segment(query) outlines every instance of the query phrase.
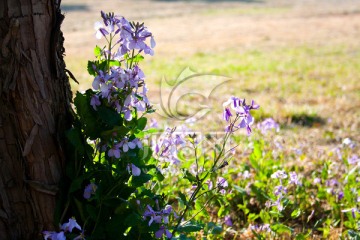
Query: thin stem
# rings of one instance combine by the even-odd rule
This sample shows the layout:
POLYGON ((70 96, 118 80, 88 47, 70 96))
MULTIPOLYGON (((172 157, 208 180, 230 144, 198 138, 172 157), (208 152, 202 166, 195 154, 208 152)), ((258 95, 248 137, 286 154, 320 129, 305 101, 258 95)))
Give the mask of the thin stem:
POLYGON ((109 47, 108 52, 107 67, 108 73, 110 73, 110 65, 111 55, 112 45, 111 47, 112 41, 112 36, 110 35, 109 47))
POLYGON ((133 48, 132 53, 130 65, 129 69, 130 68, 131 70, 132 67, 134 56, 135 51, 133 48))
POLYGON ((198 182, 199 180, 199 170, 198 161, 197 150, 197 146, 195 144, 195 140, 193 139, 194 155, 195 155, 196 165, 196 178, 198 182))
POLYGON ((175 227, 172 232, 172 236, 174 236, 176 232, 177 231, 180 224, 181 224, 181 220, 182 220, 189 209, 190 207, 190 205, 194 200, 197 194, 201 187, 201 185, 198 185, 197 187, 192 194, 189 201, 188 202, 184 211, 179 218, 179 219, 175 227))
POLYGON ((188 220, 183 224, 185 224, 189 222, 196 217, 199 213, 203 211, 203 210, 207 205, 210 201, 211 200, 215 197, 213 196, 211 197, 207 200, 202 208, 196 213, 188 220))

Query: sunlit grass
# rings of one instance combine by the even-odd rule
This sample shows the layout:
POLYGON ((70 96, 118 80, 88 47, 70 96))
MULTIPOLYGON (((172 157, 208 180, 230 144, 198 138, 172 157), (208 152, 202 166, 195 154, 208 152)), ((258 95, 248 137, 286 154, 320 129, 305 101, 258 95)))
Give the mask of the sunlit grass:
MULTIPOLYGON (((226 76, 232 79, 229 83, 216 88, 210 97, 211 104, 219 104, 215 108, 221 111, 221 102, 230 96, 234 95, 257 100, 263 108, 259 115, 264 117, 271 116, 279 120, 286 121, 294 115, 305 114, 311 115, 315 113, 325 119, 331 118, 336 122, 344 121, 334 110, 344 111, 360 101, 359 91, 360 87, 360 48, 343 46, 315 46, 305 45, 294 47, 281 47, 243 50, 239 49, 229 49, 221 52, 207 53, 199 52, 191 56, 177 57, 156 56, 142 64, 150 90, 150 95, 156 98, 159 93, 159 85, 162 78, 169 80, 176 80, 180 73, 187 67, 200 74, 210 74, 226 76)), ((76 76, 81 85, 72 84, 73 90, 83 90, 91 86, 92 79, 86 72, 86 59, 67 58, 67 66, 76 76)), ((204 104, 205 99, 196 98, 188 96, 182 102, 186 106, 180 106, 185 112, 188 105, 204 104)), ((355 109, 346 121, 356 121, 355 117, 359 115, 359 110, 355 109)), ((199 85, 199 82, 194 82, 194 87, 201 89, 206 89, 206 85, 199 85)))

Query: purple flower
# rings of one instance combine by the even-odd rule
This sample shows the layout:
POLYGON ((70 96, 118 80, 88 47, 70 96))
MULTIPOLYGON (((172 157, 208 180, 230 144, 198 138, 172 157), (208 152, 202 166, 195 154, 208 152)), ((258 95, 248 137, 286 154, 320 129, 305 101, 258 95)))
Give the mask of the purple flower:
POLYGON ((81 229, 80 225, 76 222, 75 218, 70 218, 68 222, 63 224, 61 227, 61 229, 65 231, 65 232, 67 231, 72 232, 73 229, 76 228, 81 231, 81 229))
POLYGON ((130 141, 126 138, 125 138, 120 142, 122 143, 120 143, 123 149, 123 152, 128 152, 129 149, 135 149, 136 145, 134 142, 130 141))
POLYGON ((269 130, 274 129, 275 129, 277 133, 279 130, 279 124, 278 124, 271 118, 267 118, 257 125, 257 126, 260 130, 263 135, 265 135, 269 130))
MULTIPOLYGON (((259 105, 255 104, 254 100, 253 102, 252 100, 251 105, 247 105, 245 99, 240 99, 236 97, 230 97, 230 99, 223 104, 224 107, 228 106, 230 104, 231 108, 235 110, 236 112, 237 117, 239 117, 239 123, 236 128, 246 128, 247 130, 248 135, 250 135, 251 131, 251 127, 249 127, 253 124, 254 120, 250 113, 250 110, 257 109, 259 108, 259 105)), ((230 119, 231 113, 229 109, 225 108, 225 110, 223 114, 223 118, 227 121, 231 120, 230 119)), ((225 131, 229 132, 231 129, 229 128, 225 131)))
POLYGON ((249 226, 251 230, 255 231, 256 232, 271 232, 271 229, 269 224, 264 224, 262 225, 251 225, 249 226))
POLYGON ((225 225, 232 227, 230 226, 234 226, 233 225, 230 215, 226 215, 228 216, 225 216, 224 220, 224 224, 227 224, 225 225))
POLYGON ((356 143, 349 138, 345 138, 342 143, 343 146, 347 146, 352 149, 356 146, 356 143))
POLYGON ((102 23, 100 22, 95 22, 94 27, 96 31, 95 35, 97 39, 100 39, 104 36, 108 35, 109 33, 104 27, 102 23))
POLYGON ((58 233, 53 231, 45 231, 43 232, 44 236, 44 240, 66 240, 66 238, 64 232, 62 231, 58 233))
POLYGON ((213 188, 213 184, 211 180, 208 179, 205 183, 208 185, 208 190, 211 190, 213 188))
POLYGON ((247 170, 245 170, 242 174, 243 178, 245 179, 249 179, 251 177, 251 173, 247 170))
POLYGON ((165 236, 166 234, 166 237, 170 239, 172 236, 171 232, 163 226, 160 226, 159 230, 156 232, 155 233, 155 237, 158 238, 162 238, 164 234, 165 236))
POLYGON ((341 190, 338 194, 338 200, 340 200, 344 198, 344 192, 342 191, 341 190))
POLYGON ((223 115, 223 119, 228 122, 229 122, 230 118, 232 115, 230 109, 226 107, 224 110, 223 115))
POLYGON ((277 179, 286 179, 288 177, 287 173, 283 170, 278 170, 270 176, 272 177, 270 178, 277 179))
POLYGON ((220 188, 224 188, 228 187, 228 183, 225 178, 219 177, 217 180, 216 185, 220 188))
POLYGON ((92 196, 91 195, 95 194, 95 193, 97 189, 97 185, 93 183, 91 183, 85 187, 83 197, 86 199, 88 199, 92 196))
POLYGON ((287 193, 287 189, 281 185, 279 185, 275 187, 274 192, 275 196, 283 195, 282 194, 282 193, 286 194, 287 193))
POLYGON ((321 183, 321 179, 317 177, 315 178, 314 178, 313 182, 314 184, 318 184, 321 183))
POLYGON ((108 156, 111 157, 120 158, 120 156, 121 150, 119 149, 121 145, 119 144, 115 144, 108 152, 108 156))
POLYGON ((96 94, 91 97, 90 105, 94 108, 92 109, 97 110, 97 106, 100 106, 101 104, 100 99, 99 101, 99 96, 97 96, 96 94))
POLYGON ((359 163, 360 159, 356 154, 354 154, 349 157, 348 158, 348 163, 352 165, 357 165, 355 164, 359 163))
POLYGON ((356 213, 360 213, 360 210, 358 208, 354 207, 352 208, 343 210, 340 212, 350 212, 351 210, 352 216, 355 220, 356 216, 356 213))
POLYGON ((299 182, 298 176, 296 172, 291 172, 289 173, 290 177, 290 183, 292 183, 299 186, 302 184, 299 182))
POLYGON ((135 165, 131 163, 130 165, 130 162, 127 166, 127 168, 128 172, 134 176, 139 176, 141 173, 141 169, 136 166, 135 165))
POLYGON ((150 128, 159 128, 158 123, 156 120, 157 119, 152 119, 154 118, 150 119, 150 128))
POLYGON ((228 182, 226 181, 227 180, 221 177, 220 176, 217 180, 216 184, 218 188, 220 193, 224 195, 226 192, 227 191, 223 188, 227 188, 228 186, 228 182))

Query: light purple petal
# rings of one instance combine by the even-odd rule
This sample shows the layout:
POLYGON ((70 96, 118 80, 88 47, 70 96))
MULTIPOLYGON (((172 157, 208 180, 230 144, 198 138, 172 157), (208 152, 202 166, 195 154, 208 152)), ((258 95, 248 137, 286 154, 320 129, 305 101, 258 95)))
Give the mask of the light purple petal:
POLYGON ((137 176, 139 176, 141 173, 141 169, 136 166, 133 164, 131 164, 132 171, 132 175, 137 176))

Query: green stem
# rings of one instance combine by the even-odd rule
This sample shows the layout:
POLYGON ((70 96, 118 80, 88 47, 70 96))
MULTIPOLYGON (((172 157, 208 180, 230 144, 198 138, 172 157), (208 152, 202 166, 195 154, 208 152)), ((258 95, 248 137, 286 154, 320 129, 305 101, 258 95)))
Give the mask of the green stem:
POLYGON ((131 70, 132 67, 134 56, 135 51, 133 48, 132 53, 130 65, 129 69, 130 68, 131 70))
POLYGON ((108 50, 107 66, 107 68, 108 74, 110 71, 110 65, 111 55, 112 45, 111 47, 112 43, 112 38, 113 38, 111 34, 110 35, 110 40, 108 42, 109 45, 108 50))

